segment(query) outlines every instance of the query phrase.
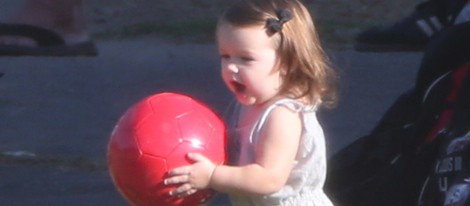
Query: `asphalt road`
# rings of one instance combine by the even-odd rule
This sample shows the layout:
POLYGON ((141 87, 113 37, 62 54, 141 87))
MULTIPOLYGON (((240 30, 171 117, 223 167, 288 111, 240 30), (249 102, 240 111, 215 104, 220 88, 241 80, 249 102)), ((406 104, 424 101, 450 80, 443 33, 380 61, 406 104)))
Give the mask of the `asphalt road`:
MULTIPOLYGON (((98 57, 89 58, 83 57, 0 57, 0 73, 6 73, 0 80, 0 205, 13 206, 40 205, 77 206, 128 205, 114 187, 106 169, 106 148, 110 133, 117 120, 129 106, 147 96, 155 93, 171 91, 188 94, 206 103, 221 115, 232 98, 220 79, 217 55, 214 45, 180 44, 171 44, 155 38, 142 38, 134 40, 97 42, 100 53, 98 57)), ((341 92, 340 101, 336 109, 321 111, 320 118, 326 133, 329 154, 333 153, 355 139, 368 133, 392 102, 403 92, 412 86, 422 53, 360 53, 353 51, 330 51, 329 55, 341 74, 341 92)))

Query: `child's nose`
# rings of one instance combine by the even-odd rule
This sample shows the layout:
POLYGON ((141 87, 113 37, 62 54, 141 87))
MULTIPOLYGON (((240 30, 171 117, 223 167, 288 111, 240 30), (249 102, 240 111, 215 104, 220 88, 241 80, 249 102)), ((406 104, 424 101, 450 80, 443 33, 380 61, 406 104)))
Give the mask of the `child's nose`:
POLYGON ((228 70, 233 73, 238 73, 239 70, 238 69, 237 65, 233 63, 229 63, 226 65, 227 69, 228 70))

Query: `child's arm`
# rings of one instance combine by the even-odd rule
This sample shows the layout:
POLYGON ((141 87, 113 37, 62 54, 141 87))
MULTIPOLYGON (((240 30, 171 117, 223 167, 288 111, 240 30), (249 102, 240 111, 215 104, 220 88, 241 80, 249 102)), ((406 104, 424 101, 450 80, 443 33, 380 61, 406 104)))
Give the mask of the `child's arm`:
POLYGON ((259 140, 256 157, 256 163, 238 167, 221 165, 217 167, 206 158, 198 154, 188 155, 195 163, 191 165, 178 168, 170 171, 169 175, 174 176, 164 180, 168 184, 183 184, 172 192, 173 195, 185 195, 192 194, 195 190, 210 187, 219 191, 233 194, 264 195, 270 194, 279 190, 286 182, 292 168, 298 150, 300 138, 302 130, 301 121, 298 112, 293 111, 285 107, 277 107, 271 113, 265 124, 259 140))

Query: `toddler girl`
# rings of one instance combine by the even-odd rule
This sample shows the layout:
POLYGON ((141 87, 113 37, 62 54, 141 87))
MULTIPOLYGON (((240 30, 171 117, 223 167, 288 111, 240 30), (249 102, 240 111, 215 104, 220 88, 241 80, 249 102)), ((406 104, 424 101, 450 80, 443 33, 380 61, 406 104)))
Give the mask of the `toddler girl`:
POLYGON ((194 153, 187 154, 194 164, 173 169, 164 184, 181 184, 169 194, 181 196, 191 195, 199 189, 211 188, 228 194, 233 205, 247 206, 252 205, 333 205, 323 190, 326 173, 326 156, 324 134, 315 114, 320 105, 331 105, 335 99, 335 74, 329 64, 321 46, 311 16, 303 4, 297 0, 244 0, 235 4, 224 13, 217 26, 216 35, 221 61, 222 79, 241 105, 238 121, 234 128, 234 135, 229 138, 235 138, 239 145, 235 166, 223 165, 216 165, 200 154, 194 153))

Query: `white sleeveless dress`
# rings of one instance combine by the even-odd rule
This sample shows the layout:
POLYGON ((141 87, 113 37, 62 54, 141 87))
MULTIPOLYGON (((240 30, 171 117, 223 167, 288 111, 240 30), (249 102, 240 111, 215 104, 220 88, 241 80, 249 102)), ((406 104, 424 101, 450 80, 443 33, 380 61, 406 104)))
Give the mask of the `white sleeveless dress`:
POLYGON ((277 192, 267 196, 230 196, 232 204, 236 206, 274 206, 278 205, 287 206, 332 206, 333 204, 325 194, 323 188, 326 176, 326 156, 325 141, 323 131, 317 119, 316 112, 316 108, 307 108, 297 101, 292 99, 281 99, 268 107, 260 116, 260 117, 252 128, 235 128, 235 131, 230 132, 238 141, 239 159, 235 160, 237 165, 244 165, 254 163, 256 151, 255 151, 258 138, 266 120, 271 112, 275 107, 284 106, 295 109, 300 112, 303 125, 302 135, 300 145, 293 168, 286 184, 282 189, 277 192))

